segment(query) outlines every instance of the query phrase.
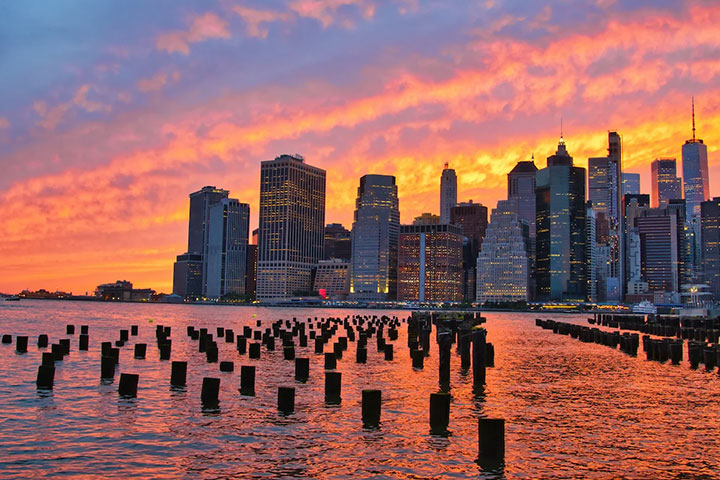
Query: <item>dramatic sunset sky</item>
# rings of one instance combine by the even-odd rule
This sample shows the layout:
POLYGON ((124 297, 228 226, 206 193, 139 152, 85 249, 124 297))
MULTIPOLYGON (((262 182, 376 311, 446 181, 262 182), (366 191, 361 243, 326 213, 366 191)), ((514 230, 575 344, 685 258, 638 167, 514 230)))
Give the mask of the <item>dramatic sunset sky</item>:
POLYGON ((557 145, 561 115, 569 153, 584 167, 589 156, 605 155, 608 129, 618 129, 624 140, 624 168, 643 175, 643 190, 649 192, 649 164, 656 157, 680 157, 682 143, 691 136, 690 99, 695 95, 698 135, 709 146, 711 194, 720 196, 720 2, 669 0, 554 0, 550 1, 324 0, 118 1, 72 0, 59 2, 13 1, 0 3, 0 293, 41 288, 85 293, 100 283, 124 279, 168 293, 172 287, 172 262, 187 246, 188 193, 208 184, 231 190, 231 196, 251 205, 252 228, 257 225, 260 162, 284 153, 301 153, 309 163, 327 170, 327 221, 351 225, 358 178, 367 172, 397 175, 403 223, 422 212, 439 210, 439 179, 444 161, 458 171, 460 201, 475 200, 491 207, 506 194, 506 174, 518 160, 527 160, 534 153, 540 168, 557 145))

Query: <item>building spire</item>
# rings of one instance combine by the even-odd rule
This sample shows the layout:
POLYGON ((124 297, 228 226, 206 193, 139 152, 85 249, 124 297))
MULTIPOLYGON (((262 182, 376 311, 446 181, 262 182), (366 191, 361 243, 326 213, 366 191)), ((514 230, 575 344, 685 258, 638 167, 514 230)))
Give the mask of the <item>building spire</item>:
POLYGON ((694 100, 694 95, 692 98, 692 141, 695 142, 696 140, 696 136, 695 119, 694 100))
POLYGON ((565 144, 564 140, 563 131, 563 119, 561 114, 560 123, 560 139, 559 143, 560 145, 564 145, 565 144))
POLYGON ((449 168, 449 164, 450 163, 446 162, 444 164, 444 170, 447 170, 449 168))

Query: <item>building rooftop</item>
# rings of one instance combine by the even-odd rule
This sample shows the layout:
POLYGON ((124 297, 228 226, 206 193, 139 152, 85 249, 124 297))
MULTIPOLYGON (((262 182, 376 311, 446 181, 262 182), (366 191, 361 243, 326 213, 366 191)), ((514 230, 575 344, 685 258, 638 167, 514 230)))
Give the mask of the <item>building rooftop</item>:
POLYGON ((533 161, 519 161, 513 169, 511 170, 510 174, 521 173, 534 173, 538 170, 533 161))

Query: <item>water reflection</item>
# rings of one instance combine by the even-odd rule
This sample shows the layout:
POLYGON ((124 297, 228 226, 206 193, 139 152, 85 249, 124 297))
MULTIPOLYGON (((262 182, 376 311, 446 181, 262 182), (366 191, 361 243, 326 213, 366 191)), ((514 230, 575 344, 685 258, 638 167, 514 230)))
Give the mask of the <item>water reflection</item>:
MULTIPOLYGON (((717 372, 691 371, 686 362, 676 367, 633 357, 604 346, 584 343, 534 327, 534 315, 487 314, 488 340, 495 345, 495 368, 487 368, 487 386, 474 390, 470 369, 462 369, 457 348, 452 348, 449 385, 452 393, 449 428, 453 434, 429 434, 428 397, 438 389, 439 349, 432 334, 432 355, 425 357, 423 369, 412 367, 405 330, 401 328, 390 363, 368 338, 367 364, 356 364, 355 346, 351 344, 337 364, 342 376, 342 401, 334 404, 325 403, 324 356, 314 354, 314 340, 305 348, 296 344, 296 357, 310 358, 310 376, 305 382, 295 380, 294 362, 284 360, 279 340, 273 352, 263 347, 259 361, 238 353, 235 344, 218 340, 219 360, 236 362, 236 374, 221 374, 186 334, 188 324, 215 333, 217 326, 232 328, 236 334, 261 319, 263 330, 274 320, 392 314, 407 316, 407 312, 307 310, 28 301, 22 313, 0 309, 0 319, 8 334, 65 338, 65 324, 90 324, 90 351, 72 351, 58 366, 53 390, 37 389, 34 382, 42 352, 30 347, 26 355, 12 355, 14 344, 0 347, 0 452, 0 477, 29 476, 83 476, 71 463, 104 477, 295 478, 575 478, 579 477, 678 478, 714 478, 720 466, 719 412, 720 382, 717 372), (120 364, 141 376, 137 399, 119 398, 117 378, 100 380, 100 342, 118 339, 119 331, 137 323, 141 329, 120 348, 120 364), (134 358, 134 343, 145 343, 156 352, 156 324, 172 327, 172 361, 187 361, 187 384, 183 387, 169 386, 170 365, 149 350, 145 360, 134 358), (481 416, 507 419, 505 462, 478 458, 477 418, 481 416), (381 424, 377 429, 362 428, 361 399, 362 389, 382 390, 381 424), (255 396, 241 396, 236 376, 241 364, 256 366, 255 396), (296 389, 295 412, 286 415, 278 411, 277 387, 290 385, 296 389), (202 378, 222 376, 216 405, 201 404, 202 378), (53 432, 53 442, 41 443, 48 432, 53 432)), ((558 320, 586 322, 586 315, 558 320)), ((77 349, 76 334, 70 342, 77 349)))

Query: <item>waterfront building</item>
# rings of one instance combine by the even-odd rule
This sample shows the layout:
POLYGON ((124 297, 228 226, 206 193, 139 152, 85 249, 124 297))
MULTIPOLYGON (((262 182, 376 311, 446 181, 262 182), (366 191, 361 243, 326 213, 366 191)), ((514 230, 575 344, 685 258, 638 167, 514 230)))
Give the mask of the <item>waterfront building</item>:
POLYGON ((652 203, 652 208, 665 208, 668 204, 669 200, 682 198, 682 190, 681 179, 677 177, 676 159, 672 158, 662 158, 654 160, 651 165, 652 203))
POLYGON ((196 254, 185 253, 178 255, 173 267, 173 294, 189 299, 199 299, 202 295, 203 284, 202 279, 202 255, 196 254))
POLYGON ((471 302, 475 300, 476 287, 475 289, 477 255, 481 248, 488 224, 487 206, 471 201, 464 203, 460 203, 451 209, 451 223, 460 226, 462 229, 464 238, 463 243, 463 295, 464 299, 471 302))
POLYGON ((622 175, 622 195, 631 194, 640 194, 640 174, 635 173, 623 172, 622 175))
POLYGON ((715 197, 711 200, 705 201, 701 205, 702 239, 702 250, 704 270, 704 281, 710 288, 710 293, 715 301, 720 301, 720 197, 715 197))
POLYGON ((362 177, 358 189, 351 238, 352 250, 350 276, 350 297, 360 300, 395 300, 397 293, 397 268, 398 240, 400 229, 400 216, 397 184, 394 176, 369 174, 362 177))
POLYGON ((536 185, 536 299, 540 301, 561 300, 573 300, 582 301, 586 300, 587 280, 586 244, 585 169, 573 166, 573 159, 568 153, 563 138, 561 137, 556 154, 547 158, 547 167, 537 172, 536 185))
POLYGON ((318 263, 315 275, 313 291, 325 296, 325 298, 329 298, 334 300, 346 298, 349 292, 349 274, 350 264, 348 261, 336 258, 326 260, 322 260, 318 263))
POLYGON ((307 294, 312 288, 312 270, 323 257, 324 241, 326 172, 319 168, 307 164, 302 156, 286 154, 261 163, 257 280, 257 299, 267 301, 288 299, 294 296, 307 294))
POLYGON ((335 258, 349 261, 352 255, 351 246, 351 232, 342 225, 337 223, 327 224, 325 228, 324 241, 324 259, 327 260, 335 258))
POLYGON ((415 224, 400 226, 398 264, 398 300, 419 302, 458 302, 463 300, 462 283, 462 244, 463 238, 461 226, 449 224, 415 224))
POLYGON ((648 209, 634 220, 641 240, 642 279, 648 284, 649 292, 669 294, 678 294, 680 290, 679 248, 677 219, 676 214, 665 209, 648 209))
POLYGON ((228 295, 244 295, 245 291, 250 209, 249 204, 241 203, 236 199, 224 198, 218 202, 210 205, 208 209, 207 244, 205 258, 206 270, 204 296, 210 299, 220 299, 228 295))
MULTIPOLYGON (((597 216, 595 210, 591 201, 588 200, 586 210, 586 250, 587 272, 587 300, 590 302, 597 302, 598 298, 598 278, 605 278, 600 271, 602 267, 607 267, 599 264, 599 258, 597 253, 598 247, 596 236, 596 228, 597 216)), ((606 249, 609 251, 609 247, 606 249)))
POLYGON ((188 248, 186 253, 178 256, 174 265, 173 276, 173 293, 186 298, 202 298, 207 290, 207 273, 208 265, 207 261, 209 228, 209 217, 210 207, 229 197, 229 191, 210 186, 205 186, 200 190, 189 195, 190 201, 188 235, 188 248))
POLYGON ((530 263, 528 254, 529 250, 529 224, 525 221, 518 218, 516 200, 501 200, 493 210, 481 251, 479 252, 477 262, 477 301, 482 303, 486 302, 525 301, 530 300, 530 263))
POLYGON ((440 194, 440 223, 450 223, 450 209, 457 204, 457 177, 454 169, 450 169, 448 163, 445 163, 443 171, 441 175, 440 194))
POLYGON ((666 209, 675 215, 677 220, 678 238, 678 257, 681 290, 683 285, 688 285, 694 282, 695 277, 693 273, 693 250, 694 241, 693 234, 687 225, 686 202, 684 199, 677 198, 669 200, 666 209))
POLYGON ((246 258, 245 281, 245 293, 250 299, 254 299, 256 295, 257 275, 257 244, 249 244, 248 246, 246 258))

